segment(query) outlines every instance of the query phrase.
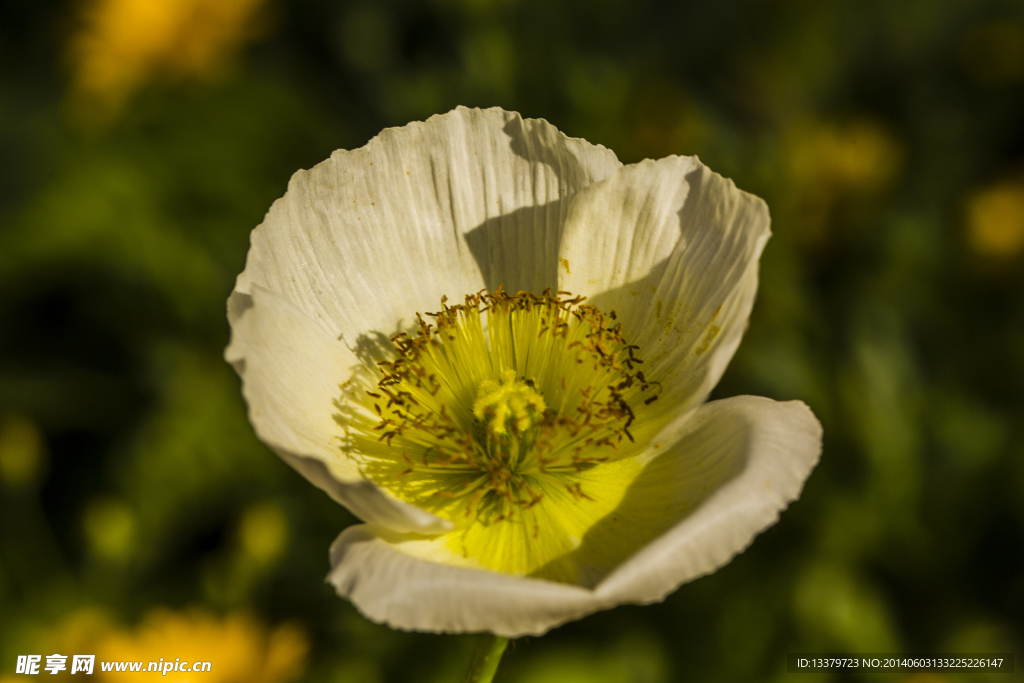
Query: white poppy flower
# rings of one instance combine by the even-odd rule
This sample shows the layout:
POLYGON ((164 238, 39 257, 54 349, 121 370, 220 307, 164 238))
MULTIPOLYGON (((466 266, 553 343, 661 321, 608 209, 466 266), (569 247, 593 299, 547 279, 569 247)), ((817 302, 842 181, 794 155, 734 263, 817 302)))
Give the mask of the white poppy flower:
POLYGON ((767 207, 693 158, 673 157, 624 166, 606 148, 564 136, 548 123, 502 110, 462 109, 384 132, 361 149, 339 152, 311 170, 298 172, 253 235, 246 265, 228 302, 233 339, 225 354, 241 376, 251 421, 259 437, 302 474, 367 523, 345 529, 331 548, 330 582, 369 618, 402 629, 442 632, 488 631, 507 637, 542 633, 559 624, 618 604, 658 602, 681 584, 719 568, 742 550, 796 498, 821 452, 821 427, 805 404, 745 396, 704 403, 739 344, 755 297, 759 257, 770 233, 767 207))

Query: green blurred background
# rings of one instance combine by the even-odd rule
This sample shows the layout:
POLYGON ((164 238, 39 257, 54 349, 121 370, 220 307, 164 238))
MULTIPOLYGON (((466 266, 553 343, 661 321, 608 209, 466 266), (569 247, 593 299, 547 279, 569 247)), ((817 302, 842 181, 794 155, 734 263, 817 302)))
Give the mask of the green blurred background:
MULTIPOLYGON (((354 518, 280 462, 251 432, 235 375, 221 358, 229 336, 224 302, 244 262, 249 234, 297 168, 309 168, 338 148, 358 148, 379 131, 464 105, 509 108, 613 149, 624 162, 690 153, 769 202, 775 234, 763 258, 761 289, 747 337, 715 395, 755 394, 808 401, 825 426, 824 455, 799 501, 746 552, 716 574, 683 587, 659 606, 618 608, 514 644, 498 681, 584 683, 785 680, 786 652, 1017 652, 1020 673, 1024 620, 1024 5, 1017 0, 426 0, 81 0, 2 0, 0 15, 0 681, 13 680, 17 654, 95 653, 128 659, 207 652, 215 667, 202 681, 436 682, 461 680, 475 638, 399 633, 366 621, 324 583, 329 542, 354 518)), ((951 682, 1024 680, 1020 674, 801 674, 795 680, 951 682)))

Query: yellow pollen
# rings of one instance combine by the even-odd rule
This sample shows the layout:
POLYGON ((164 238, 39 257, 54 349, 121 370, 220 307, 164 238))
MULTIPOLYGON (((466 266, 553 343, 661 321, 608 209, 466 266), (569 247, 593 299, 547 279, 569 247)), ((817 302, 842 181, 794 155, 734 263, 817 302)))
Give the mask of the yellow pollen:
POLYGON ((535 424, 545 412, 547 407, 543 398, 533 387, 531 381, 517 379, 515 370, 508 369, 502 372, 500 381, 486 380, 480 384, 473 408, 473 414, 478 420, 485 421, 488 431, 496 435, 505 435, 509 427, 517 434, 524 432, 535 424))

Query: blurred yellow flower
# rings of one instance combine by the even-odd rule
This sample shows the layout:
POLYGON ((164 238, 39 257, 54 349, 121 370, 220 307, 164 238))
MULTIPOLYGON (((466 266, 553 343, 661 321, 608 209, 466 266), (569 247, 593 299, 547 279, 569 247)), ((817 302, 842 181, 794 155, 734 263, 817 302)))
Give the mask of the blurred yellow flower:
MULTIPOLYGON (((206 683, 273 683, 295 679, 301 674, 308 644, 302 632, 292 625, 282 625, 271 631, 251 617, 237 613, 220 618, 198 610, 184 613, 158 610, 151 613, 136 630, 130 633, 115 633, 102 640, 97 647, 97 660, 120 661, 153 661, 163 658, 166 662, 178 658, 186 662, 211 661, 211 671, 197 674, 177 674, 176 679, 182 681, 200 680, 206 683)), ((110 679, 125 682, 150 679, 153 673, 142 671, 107 673, 110 679)))
POLYGON ((896 144, 887 133, 878 126, 868 121, 856 121, 846 125, 815 125, 798 130, 791 147, 790 162, 793 175, 799 179, 845 190, 872 190, 888 182, 900 165, 900 155, 896 144))
MULTIPOLYGON (((34 645, 47 654, 58 653, 68 655, 69 659, 76 654, 84 655, 96 654, 99 661, 97 644, 115 630, 116 626, 110 617, 100 609, 88 607, 76 611, 67 616, 55 626, 36 639, 34 645)), ((63 675, 69 675, 70 665, 63 675)))
POLYGON ((980 255, 990 257, 1011 257, 1020 253, 1024 247, 1024 183, 1018 181, 1000 183, 979 191, 968 201, 967 238, 971 249, 980 255))
MULTIPOLYGON (((148 663, 154 661, 211 662, 210 671, 195 673, 178 671, 165 680, 183 683, 198 681, 205 683, 282 683, 296 679, 303 673, 308 646, 305 634, 295 625, 284 624, 271 629, 252 616, 236 612, 220 617, 201 610, 177 611, 155 609, 133 630, 119 630, 104 613, 95 609, 87 608, 73 613, 37 642, 48 654, 57 653, 68 656, 68 669, 73 654, 96 654, 93 674, 98 681, 116 681, 128 683, 153 679, 154 673, 147 670, 148 663), (103 671, 103 662, 143 662, 141 671, 103 671)), ((69 670, 58 675, 69 676, 69 670)))
POLYGON ((858 120, 845 124, 831 124, 815 123, 798 125, 790 132, 786 150, 794 207, 801 220, 804 239, 814 242, 824 238, 833 207, 843 196, 851 194, 868 194, 880 191, 891 184, 899 174, 903 160, 902 149, 896 140, 880 126, 867 120, 858 120))
POLYGON ((265 0, 220 0, 213 2, 198 0, 92 0, 85 5, 82 28, 72 39, 69 47, 73 70, 73 84, 77 93, 116 109, 130 92, 146 81, 156 77, 173 78, 205 77, 216 73, 226 59, 254 34, 254 16, 265 0))

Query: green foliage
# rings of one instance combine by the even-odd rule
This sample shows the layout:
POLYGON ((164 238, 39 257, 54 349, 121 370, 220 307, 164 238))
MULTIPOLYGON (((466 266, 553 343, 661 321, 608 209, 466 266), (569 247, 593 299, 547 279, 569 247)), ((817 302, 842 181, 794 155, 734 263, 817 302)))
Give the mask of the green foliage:
MULTIPOLYGON (((76 2, 9 3, 0 14, 0 447, 0 505, 0 679, 40 633, 87 605, 130 627, 156 606, 246 610, 268 623, 296 620, 313 643, 304 681, 458 681, 464 675, 474 639, 394 632, 366 621, 323 584, 329 543, 353 518, 290 470, 253 436, 235 375, 221 358, 228 334, 224 303, 248 249, 248 235, 297 168, 309 168, 339 147, 357 148, 380 130, 464 105, 511 108, 616 151, 623 161, 691 153, 770 203, 774 234, 763 260, 760 293, 747 337, 715 396, 754 394, 807 401, 825 425, 825 452, 801 499, 752 547, 723 570, 684 587, 659 606, 620 608, 511 645, 496 681, 630 682, 784 680, 786 652, 1021 651, 1024 604, 1024 436, 1019 416, 1024 408, 1024 253, 1013 244, 1024 215, 991 213, 1002 246, 981 249, 969 205, 987 187, 1024 187, 1024 10, 1002 0, 726 0, 722 2, 479 0, 281 1, 270 4, 263 35, 210 81, 148 82, 109 117, 90 118, 69 92, 65 46, 76 2)), ((905 680, 860 674, 804 677, 806 681, 905 680)), ((942 676, 914 681, 989 680, 981 676, 942 676)))

